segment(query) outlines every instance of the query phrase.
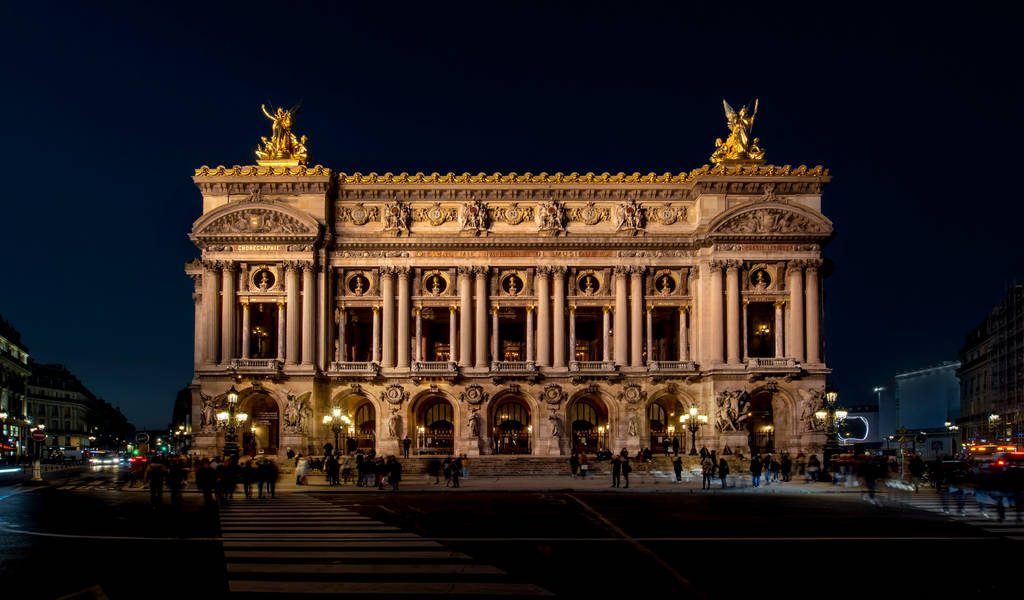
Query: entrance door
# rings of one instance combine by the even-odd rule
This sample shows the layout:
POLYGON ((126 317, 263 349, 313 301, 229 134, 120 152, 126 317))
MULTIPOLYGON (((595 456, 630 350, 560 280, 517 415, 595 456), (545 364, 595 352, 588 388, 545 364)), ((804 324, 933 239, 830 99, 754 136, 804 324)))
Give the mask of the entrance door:
POLYGON ((649 440, 649 447, 654 454, 661 453, 668 454, 672 452, 673 440, 675 440, 677 451, 681 444, 677 441, 681 431, 677 431, 672 419, 675 413, 668 412, 664 406, 656 401, 648 406, 649 440))
POLYGON ((584 398, 574 404, 570 409, 569 419, 571 423, 572 439, 574 451, 578 453, 585 453, 594 454, 599 450, 607 447, 607 416, 592 400, 584 398))
POLYGON ((350 453, 357 450, 367 453, 375 448, 376 423, 375 416, 375 409, 371 403, 365 402, 357 409, 354 419, 353 430, 348 433, 350 437, 345 440, 346 447, 346 451, 350 453))
POLYGON ((772 405, 772 392, 766 390, 754 394, 750 400, 748 411, 749 417, 745 420, 748 433, 748 443, 751 453, 766 453, 774 451, 774 427, 772 405))
POLYGON ((277 403, 271 398, 265 395, 258 395, 251 398, 248 404, 248 411, 250 415, 251 423, 248 437, 243 436, 243 443, 248 445, 244 450, 253 454, 261 453, 268 454, 277 454, 280 442, 280 418, 277 403))
POLYGON ((528 409, 518 402, 510 401, 502 404, 495 410, 494 422, 496 423, 494 430, 494 449, 496 454, 529 454, 531 450, 531 436, 530 415, 528 409))
POLYGON ((420 453, 441 454, 454 454, 454 417, 452 405, 444 398, 434 398, 426 401, 421 412, 417 446, 420 453))

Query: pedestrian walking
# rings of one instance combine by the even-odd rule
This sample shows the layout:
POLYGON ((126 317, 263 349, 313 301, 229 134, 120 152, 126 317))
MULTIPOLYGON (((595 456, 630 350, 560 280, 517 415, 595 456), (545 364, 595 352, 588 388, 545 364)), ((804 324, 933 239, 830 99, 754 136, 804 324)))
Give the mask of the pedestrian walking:
POLYGON ((673 461, 673 468, 675 475, 675 482, 677 483, 681 482, 682 468, 682 458, 677 455, 673 461))
POLYGON ((629 460, 628 456, 622 459, 622 480, 624 484, 624 488, 629 488, 629 473, 633 470, 629 460))
POLYGON ((586 453, 581 453, 579 459, 579 472, 581 479, 585 479, 588 473, 589 469, 589 464, 588 459, 586 453))
POLYGON ((307 480, 308 460, 300 453, 297 460, 295 469, 296 485, 305 485, 307 480))
POLYGON ((760 458, 757 454, 754 454, 751 459, 749 468, 752 478, 752 484, 755 488, 760 486, 760 482, 762 469, 762 464, 760 458))
POLYGON ((671 446, 673 455, 678 456, 679 445, 679 441, 677 437, 673 437, 671 442, 671 446))
POLYGON ((450 487, 452 478, 452 465, 453 461, 451 455, 445 458, 442 464, 442 468, 444 477, 446 482, 446 487, 450 487))
POLYGON ((780 462, 780 466, 782 477, 782 482, 789 482, 791 479, 792 464, 792 460, 788 453, 784 453, 780 462))
POLYGON ((620 486, 621 473, 622 469, 622 459, 621 455, 615 455, 612 459, 612 483, 611 487, 616 488, 620 486))
POLYGON ((402 477, 402 464, 396 459, 390 456, 389 461, 388 481, 390 482, 393 491, 398 491, 400 482, 402 477))
POLYGON ((808 483, 813 482, 818 480, 818 476, 821 464, 820 461, 815 454, 812 454, 807 462, 806 471, 806 482, 808 483))
POLYGON ((707 490, 711 489, 712 478, 713 476, 713 470, 710 455, 701 462, 703 480, 702 481, 702 489, 707 490))
POLYGON ((246 499, 252 499, 252 487, 257 479, 256 468, 253 460, 248 460, 242 468, 240 472, 240 477, 243 487, 244 495, 246 499))
POLYGON ((571 456, 569 460, 571 478, 574 479, 576 478, 578 473, 580 464, 579 460, 579 456, 574 452, 571 456))
POLYGON ((163 489, 166 481, 167 471, 164 465, 160 462, 152 461, 147 470, 146 477, 150 492, 151 506, 156 507, 162 505, 162 499, 163 489))
POLYGON ((324 468, 328 486, 335 486, 339 484, 340 465, 337 459, 334 455, 329 455, 326 460, 324 468))
POLYGON ((258 491, 260 500, 264 498, 264 487, 267 494, 270 498, 276 498, 276 483, 279 476, 279 472, 275 462, 268 459, 263 459, 257 467, 258 491))
POLYGON ((456 488, 460 487, 460 480, 463 470, 463 466, 461 457, 456 457, 452 463, 450 468, 451 474, 452 487, 456 488))
POLYGON ((427 462, 426 470, 427 476, 427 482, 432 476, 434 479, 434 485, 439 484, 439 478, 442 471, 442 467, 440 462, 436 457, 432 457, 427 462))
POLYGON ((173 459, 168 470, 167 480, 167 484, 170 491, 171 500, 171 504, 174 509, 178 510, 182 509, 183 501, 182 491, 187 478, 187 474, 183 460, 179 459, 173 459))
POLYGON ((411 439, 406 435, 402 441, 403 455, 404 458, 409 458, 409 454, 411 446, 411 439))
POLYGON ((721 480, 721 486, 724 490, 727 486, 727 477, 730 471, 728 463, 723 456, 719 461, 718 470, 718 474, 721 480))

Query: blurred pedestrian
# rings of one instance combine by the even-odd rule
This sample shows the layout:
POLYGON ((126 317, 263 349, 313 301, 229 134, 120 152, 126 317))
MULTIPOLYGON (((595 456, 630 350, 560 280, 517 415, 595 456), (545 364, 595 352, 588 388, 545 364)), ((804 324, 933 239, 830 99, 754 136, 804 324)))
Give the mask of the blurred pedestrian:
POLYGON ((711 461, 710 455, 701 461, 702 478, 702 490, 707 490, 711 489, 711 486, 713 474, 712 461, 711 461))
POLYGON ((622 458, 622 466, 621 466, 623 486, 625 488, 629 488, 629 475, 632 470, 632 468, 629 457, 627 456, 622 458))
POLYGON ((724 490, 727 486, 727 477, 730 471, 728 463, 724 457, 721 457, 719 463, 718 470, 718 474, 721 480, 721 485, 724 490))
POLYGON ((762 464, 759 456, 755 453, 752 457, 750 463, 749 468, 752 478, 752 484, 755 488, 760 486, 760 481, 762 469, 762 464))
POLYGON ((460 478, 463 471, 462 458, 457 456, 451 465, 451 473, 452 487, 456 488, 460 487, 460 478))
POLYGON ((571 456, 569 460, 571 478, 574 479, 576 478, 579 470, 579 456, 574 452, 571 456))
POLYGON ((682 459, 680 456, 676 455, 673 461, 673 468, 675 475, 675 479, 676 483, 681 482, 682 468, 682 459))
POLYGON ((393 457, 389 457, 389 466, 388 479, 391 485, 393 491, 398 491, 400 482, 402 477, 402 466, 400 462, 393 457))
POLYGON ((581 479, 585 479, 588 473, 589 469, 589 464, 587 456, 585 452, 580 454, 579 461, 579 472, 581 479))
POLYGON ((406 435, 402 441, 403 455, 404 458, 409 458, 409 454, 411 446, 411 439, 406 435))
POLYGON ((619 455, 615 455, 612 459, 611 463, 612 467, 612 483, 611 487, 616 488, 620 486, 621 473, 622 469, 622 457, 619 455))
POLYGON ((161 462, 153 461, 149 466, 146 473, 146 479, 149 486, 150 492, 151 505, 155 507, 162 505, 162 499, 163 489, 166 481, 167 471, 165 467, 161 462))

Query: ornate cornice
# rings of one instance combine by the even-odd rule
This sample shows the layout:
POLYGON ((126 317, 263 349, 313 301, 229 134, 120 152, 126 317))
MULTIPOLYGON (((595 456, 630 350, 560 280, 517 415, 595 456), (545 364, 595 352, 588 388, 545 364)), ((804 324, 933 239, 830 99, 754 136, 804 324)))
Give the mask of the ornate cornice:
POLYGON ((293 166, 241 166, 237 165, 230 167, 221 166, 211 167, 205 165, 195 170, 194 177, 228 177, 232 176, 245 177, 288 176, 331 176, 331 170, 321 165, 316 165, 311 167, 303 165, 293 166))
MULTIPOLYGON (((338 179, 341 184, 360 185, 469 184, 474 185, 527 184, 676 184, 687 183, 702 177, 745 176, 772 177, 829 177, 828 170, 822 166, 809 167, 802 165, 797 167, 768 165, 705 165, 686 173, 641 174, 637 172, 631 174, 621 173, 560 173, 494 173, 460 174, 450 173, 383 173, 338 173, 338 179)), ((196 171, 197 177, 204 169, 212 174, 208 167, 196 171)))

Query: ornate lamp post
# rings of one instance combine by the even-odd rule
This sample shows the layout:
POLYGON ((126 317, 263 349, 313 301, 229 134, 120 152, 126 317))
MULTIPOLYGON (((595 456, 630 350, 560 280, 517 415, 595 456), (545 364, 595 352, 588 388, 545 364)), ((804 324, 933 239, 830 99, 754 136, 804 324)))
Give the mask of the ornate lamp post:
POLYGON ((247 420, 248 416, 244 411, 236 413, 236 409, 238 400, 238 393, 233 385, 227 393, 227 406, 228 410, 220 412, 216 415, 217 421, 221 426, 226 428, 224 451, 225 457, 233 457, 237 458, 239 455, 239 447, 237 442, 236 427, 240 426, 247 420))
POLYGON ((688 413, 681 415, 679 419, 682 427, 688 428, 691 433, 691 448, 689 455, 697 455, 697 451, 695 445, 696 434, 700 427, 708 422, 708 416, 701 414, 696 406, 691 406, 688 413))
MULTIPOLYGON (((351 418, 343 414, 340 407, 333 407, 330 415, 324 415, 323 419, 323 423, 331 428, 334 434, 334 447, 336 451, 340 449, 339 440, 339 435, 344 431, 348 434, 351 430, 350 426, 351 422, 351 418)), ((347 455, 347 447, 345 452, 347 455)))
POLYGON ((824 463, 834 475, 834 470, 831 461, 838 452, 840 448, 838 441, 838 434, 839 424, 847 417, 848 413, 843 407, 835 405, 839 394, 833 390, 826 392, 824 406, 815 413, 815 417, 826 424, 826 443, 824 449, 824 463))
POLYGON ((1000 419, 1000 415, 992 413, 988 416, 989 428, 989 437, 995 440, 999 437, 997 431, 998 424, 1000 419))

